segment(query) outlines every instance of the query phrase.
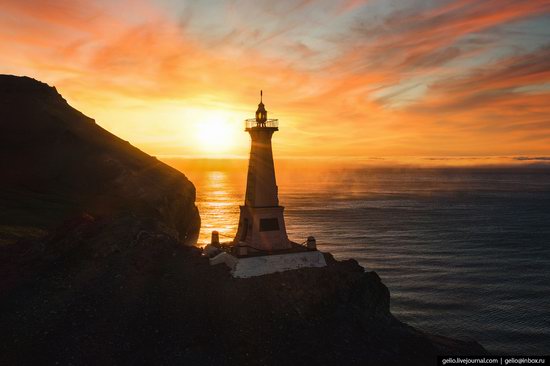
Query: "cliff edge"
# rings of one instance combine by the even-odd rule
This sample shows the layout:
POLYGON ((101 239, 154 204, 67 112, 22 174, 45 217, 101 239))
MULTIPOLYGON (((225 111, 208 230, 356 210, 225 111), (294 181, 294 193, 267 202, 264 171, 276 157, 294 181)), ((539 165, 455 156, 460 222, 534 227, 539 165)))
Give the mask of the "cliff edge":
POLYGON ((94 215, 112 215, 120 212, 157 218, 173 230, 178 239, 189 244, 195 243, 200 225, 200 220, 195 203, 195 189, 192 183, 180 172, 148 155, 100 127, 93 120, 70 106, 55 88, 31 78, 8 75, 0 75, 0 200, 0 244, 12 242, 24 236, 36 236, 54 227, 66 218, 84 212, 94 215))
POLYGON ((389 311, 390 293, 375 272, 366 272, 354 260, 337 261, 326 253, 328 267, 303 269, 245 279, 232 278, 226 265, 211 266, 199 248, 183 246, 158 222, 126 216, 100 219, 85 215, 66 223, 42 239, 19 244, 10 253, 0 252, 0 264, 17 263, 17 269, 8 286, 0 290, 0 327, 2 334, 0 345, 0 364, 58 364, 179 365, 292 365, 436 365, 436 355, 486 354, 485 350, 474 341, 463 341, 426 334, 395 319, 389 311))

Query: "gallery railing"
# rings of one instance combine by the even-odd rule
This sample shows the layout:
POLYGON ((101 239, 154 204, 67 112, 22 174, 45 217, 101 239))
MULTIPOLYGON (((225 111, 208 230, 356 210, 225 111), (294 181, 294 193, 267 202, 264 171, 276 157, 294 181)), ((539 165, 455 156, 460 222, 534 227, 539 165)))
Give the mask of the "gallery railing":
POLYGON ((265 127, 268 128, 278 128, 278 119, 268 119, 267 121, 263 122, 259 122, 255 119, 246 119, 245 122, 245 127, 246 129, 258 127, 259 128, 265 127))

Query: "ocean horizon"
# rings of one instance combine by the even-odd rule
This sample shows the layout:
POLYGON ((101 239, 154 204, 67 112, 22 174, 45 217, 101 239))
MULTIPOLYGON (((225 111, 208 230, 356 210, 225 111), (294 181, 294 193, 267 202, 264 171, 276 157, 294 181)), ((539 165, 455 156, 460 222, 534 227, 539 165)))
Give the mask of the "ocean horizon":
MULTIPOLYGON (((316 165, 282 164, 277 171, 280 204, 285 207, 286 227, 291 240, 302 243, 310 234, 316 238, 319 250, 332 253, 337 259, 355 259, 368 271, 376 271, 391 292, 391 311, 400 320, 425 331, 451 337, 477 340, 491 352, 502 354, 545 354, 550 347, 550 300, 547 295, 550 291, 550 226, 550 167, 543 165, 464 167, 393 167, 356 165, 338 169, 316 165)), ((166 161, 185 173, 197 188, 197 200, 202 222, 198 245, 207 245, 213 230, 220 231, 222 241, 230 241, 235 234, 238 222, 239 206, 243 203, 246 180, 246 161, 232 160, 213 162, 209 165, 178 159, 166 161)))

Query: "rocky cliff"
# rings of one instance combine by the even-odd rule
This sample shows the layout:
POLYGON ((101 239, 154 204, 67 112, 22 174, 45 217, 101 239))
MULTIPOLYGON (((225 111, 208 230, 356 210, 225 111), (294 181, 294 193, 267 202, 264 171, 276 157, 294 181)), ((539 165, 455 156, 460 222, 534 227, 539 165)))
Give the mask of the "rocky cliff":
POLYGON ((23 199, 18 212, 4 196, 4 205, 15 214, 20 224, 49 225, 64 214, 78 212, 43 235, 26 236, 0 246, 0 364, 157 365, 433 365, 438 354, 483 354, 485 349, 473 341, 462 341, 426 334, 398 321, 389 311, 390 293, 374 272, 367 272, 354 261, 336 261, 327 253, 328 267, 304 269, 246 279, 233 279, 224 265, 211 266, 198 248, 182 245, 181 238, 188 239, 195 234, 197 219, 192 185, 181 175, 105 131, 67 105, 53 89, 31 79, 0 78, 2 101, 1 161, 20 164, 3 176, 3 185, 23 199), (58 216, 46 218, 44 208, 58 212, 58 216), (20 113, 12 110, 18 102, 20 113), (26 128, 16 128, 17 120, 26 128))
POLYGON ((174 231, 175 235, 182 241, 193 244, 200 226, 199 215, 194 203, 196 190, 183 174, 143 152, 98 126, 94 121, 70 106, 54 88, 30 78, 7 75, 0 75, 0 222, 3 242, 10 242, 26 234, 54 227, 65 218, 84 212, 94 215, 112 215, 120 212, 157 218, 174 231))
POLYGON ((337 262, 327 253, 328 268, 309 268, 247 279, 233 279, 224 265, 211 266, 198 248, 182 246, 159 221, 126 216, 97 219, 87 214, 64 224, 43 239, 20 242, 9 251, 0 251, 0 261, 3 269, 0 308, 0 326, 2 337, 0 344, 0 364, 96 364, 273 365, 319 364, 324 365, 434 365, 437 354, 484 354, 483 347, 472 341, 460 341, 426 334, 396 320, 389 311, 390 293, 374 272, 365 272, 354 260, 337 262))

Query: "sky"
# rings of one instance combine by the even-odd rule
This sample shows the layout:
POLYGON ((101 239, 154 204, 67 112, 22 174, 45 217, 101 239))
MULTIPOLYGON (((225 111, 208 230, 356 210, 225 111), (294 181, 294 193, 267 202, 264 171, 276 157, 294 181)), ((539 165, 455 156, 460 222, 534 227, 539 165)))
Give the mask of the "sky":
POLYGON ((250 147, 242 120, 253 117, 259 100, 259 92, 262 88, 269 118, 279 118, 280 130, 273 139, 276 156, 296 158, 339 158, 346 159, 419 156, 446 157, 494 156, 550 157, 550 0, 457 0, 447 1, 341 0, 267 0, 191 1, 169 0, 104 1, 64 0, 0 0, 0 73, 29 76, 55 86, 71 105, 96 120, 99 125, 155 156, 217 157, 245 157, 250 147))

